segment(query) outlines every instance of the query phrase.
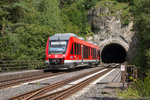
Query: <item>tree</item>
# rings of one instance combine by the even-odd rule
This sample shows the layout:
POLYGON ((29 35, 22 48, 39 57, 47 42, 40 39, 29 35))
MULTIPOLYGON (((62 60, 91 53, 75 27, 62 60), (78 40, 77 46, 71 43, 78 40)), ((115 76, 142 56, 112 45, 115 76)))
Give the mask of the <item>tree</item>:
POLYGON ((64 31, 69 32, 75 33, 80 36, 86 36, 84 35, 92 33, 89 24, 88 26, 87 13, 85 6, 84 2, 85 4, 85 1, 83 0, 66 0, 65 4, 62 10, 62 17, 64 25, 64 31))
MULTIPOLYGON (((13 0, 13 2, 9 1, 10 5, 6 5, 8 6, 6 10, 8 13, 6 17, 8 18, 5 18, 9 21, 9 25, 8 23, 5 30, 5 34, 6 33, 2 40, 2 36, 0 37, 1 49, 0 47, 1 54, 0 59, 11 60, 29 60, 44 59, 45 49, 46 42, 48 37, 53 34, 58 32, 62 32, 62 23, 60 15, 59 3, 58 0, 31 0, 13 0)), ((5 11, 5 9, 2 9, 2 11, 5 11)))
POLYGON ((134 31, 138 33, 139 39, 139 52, 137 56, 137 60, 136 64, 141 67, 139 68, 143 71, 141 72, 146 72, 150 69, 149 65, 150 67, 150 8, 149 10, 150 5, 150 1, 148 0, 139 0, 135 5, 132 10, 133 15, 134 19, 134 31))

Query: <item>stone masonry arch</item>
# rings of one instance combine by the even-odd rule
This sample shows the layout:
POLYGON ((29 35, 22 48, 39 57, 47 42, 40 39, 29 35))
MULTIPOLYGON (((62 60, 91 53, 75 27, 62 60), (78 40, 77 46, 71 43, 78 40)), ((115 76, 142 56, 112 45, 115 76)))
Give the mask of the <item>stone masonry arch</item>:
POLYGON ((126 51, 127 52, 129 48, 129 45, 125 42, 119 38, 118 37, 116 38, 110 38, 106 40, 100 42, 99 45, 101 49, 101 52, 106 45, 114 43, 119 44, 123 47, 124 47, 124 48, 126 51))
POLYGON ((105 63, 121 63, 125 62, 126 56, 127 56, 127 52, 129 48, 129 45, 119 38, 110 38, 108 39, 103 41, 98 45, 100 45, 101 53, 100 51, 101 55, 101 61, 105 63), (107 50, 107 48, 111 49, 112 50, 107 50), (116 55, 120 53, 121 52, 121 55, 116 55), (118 51, 119 49, 120 51, 118 51), (122 58, 119 58, 120 57, 122 58))

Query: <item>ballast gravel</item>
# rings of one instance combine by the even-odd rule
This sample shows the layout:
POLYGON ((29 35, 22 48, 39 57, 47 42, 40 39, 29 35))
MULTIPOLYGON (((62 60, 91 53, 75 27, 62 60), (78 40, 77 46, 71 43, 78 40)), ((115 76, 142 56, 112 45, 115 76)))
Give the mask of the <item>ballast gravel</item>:
POLYGON ((38 88, 44 87, 46 85, 22 85, 22 86, 11 88, 1 89, 0 92, 0 100, 10 99, 11 98, 15 96, 20 95, 27 92, 34 90, 38 88))
POLYGON ((62 74, 57 76, 53 76, 48 78, 45 78, 45 80, 30 82, 28 82, 32 84, 24 84, 13 87, 8 88, 4 89, 0 89, 0 100, 6 100, 12 98, 12 97, 20 95, 26 93, 30 91, 34 91, 33 90, 47 86, 47 84, 52 84, 66 79, 69 78, 76 76, 82 73, 91 71, 93 69, 99 68, 97 67, 95 68, 85 69, 77 71, 76 71, 69 73, 62 74))
POLYGON ((120 82, 121 80, 120 73, 121 75, 120 70, 121 69, 117 69, 103 79, 96 84, 92 85, 94 84, 92 84, 86 87, 80 91, 73 95, 69 98, 65 99, 68 100, 117 100, 119 99, 115 97, 115 92, 114 95, 102 94, 103 89, 106 87, 109 82, 120 82))

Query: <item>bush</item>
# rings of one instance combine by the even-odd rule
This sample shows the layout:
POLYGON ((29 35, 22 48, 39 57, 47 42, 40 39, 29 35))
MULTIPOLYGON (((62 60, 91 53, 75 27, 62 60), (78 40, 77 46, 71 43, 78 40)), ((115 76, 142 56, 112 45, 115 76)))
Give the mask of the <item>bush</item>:
POLYGON ((134 99, 137 98, 135 99, 148 98, 150 97, 150 84, 149 86, 150 82, 150 75, 148 74, 147 73, 148 76, 143 79, 145 80, 139 80, 132 83, 132 87, 131 85, 129 88, 122 92, 118 91, 118 93, 117 93, 119 97, 125 98, 129 98, 132 99, 130 98, 134 99))

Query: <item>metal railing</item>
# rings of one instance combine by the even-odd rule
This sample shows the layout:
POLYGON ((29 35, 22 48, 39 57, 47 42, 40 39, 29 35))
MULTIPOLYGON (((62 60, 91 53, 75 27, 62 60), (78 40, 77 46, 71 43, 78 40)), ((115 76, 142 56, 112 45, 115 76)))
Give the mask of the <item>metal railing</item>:
POLYGON ((41 60, 25 60, 21 61, 0 61, 0 72, 7 71, 21 70, 32 69, 38 69, 45 68, 45 62, 41 60))

